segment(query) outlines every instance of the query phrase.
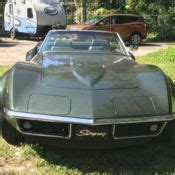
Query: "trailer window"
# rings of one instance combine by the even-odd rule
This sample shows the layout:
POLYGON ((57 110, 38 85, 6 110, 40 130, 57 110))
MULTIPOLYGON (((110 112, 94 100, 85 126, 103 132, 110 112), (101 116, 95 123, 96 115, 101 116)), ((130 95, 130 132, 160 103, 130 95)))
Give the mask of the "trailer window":
POLYGON ((13 4, 9 4, 9 13, 11 16, 13 12, 12 5, 13 4))
POLYGON ((33 13, 31 8, 28 8, 27 11, 27 17, 29 18, 33 18, 33 13))

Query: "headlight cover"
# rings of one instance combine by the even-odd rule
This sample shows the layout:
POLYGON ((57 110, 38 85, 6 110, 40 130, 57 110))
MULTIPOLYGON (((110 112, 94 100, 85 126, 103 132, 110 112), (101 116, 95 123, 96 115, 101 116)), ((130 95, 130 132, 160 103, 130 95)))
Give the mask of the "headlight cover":
POLYGON ((54 7, 46 7, 44 10, 44 11, 47 15, 54 16, 58 14, 58 10, 54 7))

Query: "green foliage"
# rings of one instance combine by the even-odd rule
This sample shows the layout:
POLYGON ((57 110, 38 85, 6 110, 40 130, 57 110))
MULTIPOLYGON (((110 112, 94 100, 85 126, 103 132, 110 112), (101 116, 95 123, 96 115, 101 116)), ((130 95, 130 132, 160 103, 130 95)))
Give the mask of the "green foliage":
POLYGON ((148 3, 147 9, 147 13, 154 15, 165 14, 167 13, 167 11, 165 7, 165 6, 162 5, 158 3, 150 3, 149 5, 148 3))
POLYGON ((139 58, 135 59, 141 63, 146 64, 151 64, 156 65, 162 69, 166 74, 174 80, 175 80, 175 76, 174 71, 175 73, 175 46, 171 46, 171 47, 165 49, 161 49, 160 51, 146 55, 147 56, 137 57, 139 58))
POLYGON ((94 18, 94 17, 103 15, 112 13, 116 13, 120 10, 116 9, 113 9, 109 10, 103 7, 102 7, 100 8, 99 8, 95 10, 92 11, 88 10, 87 17, 89 19, 94 18))
POLYGON ((4 72, 5 72, 11 68, 11 66, 4 66, 0 65, 0 76, 2 76, 4 72))
POLYGON ((4 158, 11 157, 11 155, 15 153, 15 147, 11 146, 6 144, 4 140, 0 139, 0 157, 2 157, 3 155, 4 158))
MULTIPOLYGON (((162 41, 174 41, 175 39, 175 7, 174 7, 170 6, 172 5, 172 1, 168 0, 166 2, 162 0, 156 0, 158 1, 152 0, 153 1, 147 0, 127 0, 123 1, 123 7, 122 5, 114 8, 108 8, 114 6, 107 5, 102 7, 94 5, 89 1, 88 0, 86 4, 87 6, 87 19, 91 19, 97 16, 103 15, 105 14, 116 13, 120 12, 121 13, 129 13, 138 14, 144 16, 148 31, 149 32, 153 34, 154 32, 154 37, 151 37, 152 39, 162 41)), ((81 15, 81 8, 79 5, 79 7, 75 12, 75 23, 80 23, 81 15)), ((107 4, 107 1, 100 1, 96 0, 95 2, 99 2, 107 4)), ((174 6, 175 6, 175 2, 174 1, 174 6)), ((150 34, 148 38, 150 38, 150 34)))
POLYGON ((81 19, 81 8, 79 8, 75 11, 74 16, 74 22, 76 23, 80 23, 81 19))

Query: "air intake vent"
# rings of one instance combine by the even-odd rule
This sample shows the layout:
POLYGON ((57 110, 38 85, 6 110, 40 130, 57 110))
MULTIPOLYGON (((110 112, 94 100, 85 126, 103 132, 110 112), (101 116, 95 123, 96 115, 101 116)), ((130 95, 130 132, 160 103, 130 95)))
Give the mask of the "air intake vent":
POLYGON ((23 120, 18 120, 19 128, 20 126, 21 131, 27 134, 37 135, 46 136, 51 136, 63 138, 68 138, 70 134, 70 126, 69 124, 61 123, 57 123, 43 122, 39 121, 23 120))

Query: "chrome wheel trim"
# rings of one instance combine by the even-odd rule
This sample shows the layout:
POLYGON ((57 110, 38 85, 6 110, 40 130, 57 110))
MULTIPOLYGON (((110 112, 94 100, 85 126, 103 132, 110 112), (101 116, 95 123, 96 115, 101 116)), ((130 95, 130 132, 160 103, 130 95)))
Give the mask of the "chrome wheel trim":
POLYGON ((11 29, 10 33, 10 37, 13 39, 15 39, 16 35, 16 32, 14 28, 12 29, 11 29))
POLYGON ((139 34, 133 34, 131 37, 131 43, 134 45, 139 45, 141 41, 141 38, 139 34))

